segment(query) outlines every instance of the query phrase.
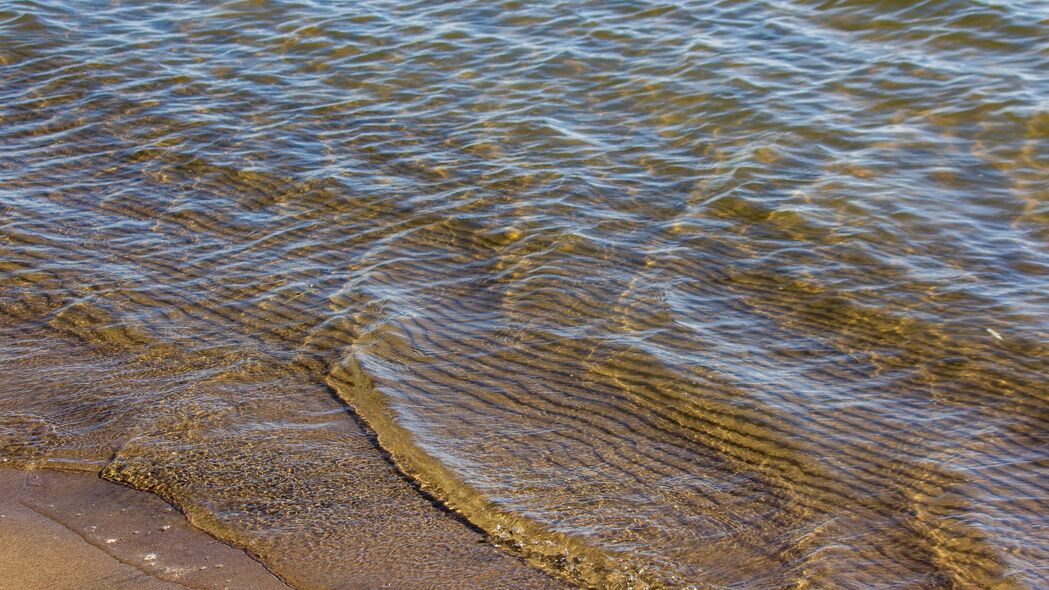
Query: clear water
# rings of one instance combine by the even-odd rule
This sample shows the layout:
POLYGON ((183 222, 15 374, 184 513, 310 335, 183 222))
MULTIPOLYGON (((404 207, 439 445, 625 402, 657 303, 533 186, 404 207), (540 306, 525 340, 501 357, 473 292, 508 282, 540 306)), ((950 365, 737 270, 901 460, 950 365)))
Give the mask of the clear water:
POLYGON ((161 494, 211 533, 247 548, 300 588, 335 588, 397 580, 397 587, 800 588, 1040 588, 1049 585, 1049 252, 1049 5, 1041 1, 645 2, 87 2, 15 0, 0 7, 0 452, 5 464, 98 470, 108 479, 161 494))

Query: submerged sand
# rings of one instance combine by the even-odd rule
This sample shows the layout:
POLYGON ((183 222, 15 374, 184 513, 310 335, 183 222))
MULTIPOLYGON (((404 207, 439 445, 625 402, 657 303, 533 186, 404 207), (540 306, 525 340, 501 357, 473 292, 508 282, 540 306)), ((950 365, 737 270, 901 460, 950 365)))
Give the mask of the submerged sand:
POLYGON ((227 545, 192 527, 178 511, 156 496, 107 482, 90 473, 41 470, 29 472, 0 468, 0 590, 105 590, 231 589, 286 590, 290 588, 242 550, 227 545))

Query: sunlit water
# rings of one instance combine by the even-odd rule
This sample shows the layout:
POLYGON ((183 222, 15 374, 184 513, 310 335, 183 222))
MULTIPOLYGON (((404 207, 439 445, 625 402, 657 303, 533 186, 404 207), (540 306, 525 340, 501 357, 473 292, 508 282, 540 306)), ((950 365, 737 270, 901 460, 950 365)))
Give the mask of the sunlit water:
POLYGON ((566 583, 603 588, 1049 588, 1049 4, 1031 1, 679 2, 113 2, 15 1, 0 6, 0 456, 6 464, 99 470, 109 479, 161 494, 214 534, 249 548, 286 579, 306 588, 397 579, 399 587, 534 587, 566 583), (477 530, 504 548, 484 554, 477 530))

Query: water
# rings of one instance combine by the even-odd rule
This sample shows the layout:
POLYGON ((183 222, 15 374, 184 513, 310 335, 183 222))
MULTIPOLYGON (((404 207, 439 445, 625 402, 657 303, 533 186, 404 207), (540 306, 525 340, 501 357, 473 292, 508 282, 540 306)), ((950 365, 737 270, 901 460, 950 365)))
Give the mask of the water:
POLYGON ((184 510, 199 527, 250 550, 294 585, 319 589, 397 581, 398 587, 541 587, 564 583, 601 588, 1040 588, 1049 586, 1049 379, 1049 4, 1031 1, 614 2, 76 2, 15 0, 0 8, 0 457, 8 464, 98 470, 108 479, 158 493, 184 510), (478 543, 482 531, 503 550, 478 543))

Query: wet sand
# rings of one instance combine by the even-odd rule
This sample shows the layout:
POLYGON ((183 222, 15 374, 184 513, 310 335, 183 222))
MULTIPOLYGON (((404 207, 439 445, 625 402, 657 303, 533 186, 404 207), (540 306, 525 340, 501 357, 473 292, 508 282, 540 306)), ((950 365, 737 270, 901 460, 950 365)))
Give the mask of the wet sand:
POLYGON ((0 468, 0 590, 127 589, 155 590, 249 588, 263 590, 290 588, 242 550, 227 545, 192 527, 178 511, 156 496, 107 482, 89 473, 42 470, 28 472, 0 468))
MULTIPOLYGON (((566 584, 611 590, 664 588, 1049 589, 1049 436, 1049 262, 1049 108, 1049 14, 1044 1, 538 2, 212 2, 204 0, 77 3, 67 0, 7 0, 0 10, 0 466, 87 471, 169 502, 194 527, 249 554, 298 590, 533 590, 566 584)), ((134 546, 125 560, 151 572, 134 546)))

